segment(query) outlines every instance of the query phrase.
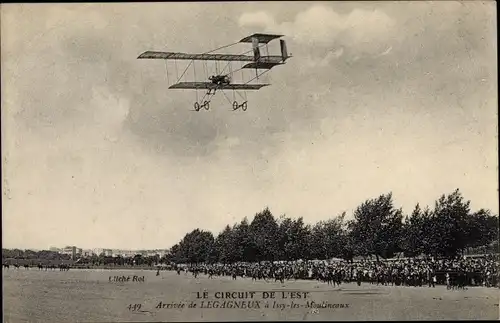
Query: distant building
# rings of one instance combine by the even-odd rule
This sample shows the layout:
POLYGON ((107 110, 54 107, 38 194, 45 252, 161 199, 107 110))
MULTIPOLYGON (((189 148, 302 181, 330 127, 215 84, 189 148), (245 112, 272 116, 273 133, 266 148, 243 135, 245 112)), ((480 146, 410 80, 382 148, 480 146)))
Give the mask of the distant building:
POLYGON ((104 256, 112 256, 113 251, 111 249, 99 248, 95 248, 93 249, 92 250, 93 254, 100 256, 102 254, 104 254, 104 256))
POLYGON ((141 254, 136 251, 130 250, 129 249, 125 257, 129 257, 133 258, 134 257, 138 254, 141 254))
POLYGON ((168 249, 162 249, 164 250, 159 250, 159 255, 161 258, 166 256, 170 254, 170 250, 168 249))
POLYGON ((135 254, 135 252, 131 250, 118 249, 114 249, 112 253, 112 256, 115 257, 119 256, 122 257, 133 257, 135 254))
POLYGON ((147 254, 147 256, 159 256, 160 258, 163 257, 169 253, 169 250, 167 249, 158 249, 154 250, 149 250, 147 254))
POLYGON ((74 259, 77 257, 82 257, 86 258, 94 255, 98 256, 102 254, 109 257, 109 256, 116 257, 118 256, 126 258, 132 258, 138 255, 145 257, 152 257, 156 256, 163 257, 169 254, 169 249, 143 250, 116 249, 108 249, 102 248, 86 249, 78 248, 75 246, 66 246, 65 248, 61 248, 51 247, 50 250, 69 255, 74 259))
POLYGON ((93 250, 89 249, 83 249, 81 253, 81 256, 87 258, 92 257, 93 253, 94 254, 93 250))
POLYGON ((77 250, 76 246, 66 246, 66 247, 62 249, 61 254, 64 254, 71 255, 72 259, 74 260, 76 256, 77 250))

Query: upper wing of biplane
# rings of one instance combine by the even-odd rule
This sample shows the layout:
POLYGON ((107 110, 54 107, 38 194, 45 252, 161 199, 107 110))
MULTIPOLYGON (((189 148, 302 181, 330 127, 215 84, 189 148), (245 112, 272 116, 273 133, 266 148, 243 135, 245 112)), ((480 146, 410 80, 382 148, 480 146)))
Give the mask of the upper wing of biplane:
POLYGON ((226 61, 252 61, 254 60, 252 56, 243 55, 225 54, 192 54, 173 52, 164 52, 150 51, 146 51, 139 56, 138 59, 160 59, 183 60, 203 60, 226 61))
POLYGON ((233 84, 217 85, 211 82, 180 82, 169 87, 169 89, 209 89, 232 90, 258 90, 263 87, 270 85, 268 84, 233 84))
MULTIPOLYGON (((242 61, 253 62, 255 57, 247 55, 221 54, 191 54, 175 52, 165 52, 151 51, 147 51, 139 55, 138 59, 155 59, 178 60, 196 60, 219 61, 242 61)), ((282 60, 282 56, 275 55, 273 56, 266 56, 261 58, 259 62, 264 63, 278 65, 282 60)))

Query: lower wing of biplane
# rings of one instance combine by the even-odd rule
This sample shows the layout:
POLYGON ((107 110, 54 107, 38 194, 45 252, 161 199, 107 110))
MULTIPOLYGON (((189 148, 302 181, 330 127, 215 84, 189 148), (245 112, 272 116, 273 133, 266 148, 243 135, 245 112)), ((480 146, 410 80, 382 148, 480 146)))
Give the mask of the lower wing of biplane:
POLYGON ((179 82, 169 87, 169 89, 195 89, 218 90, 258 90, 271 84, 227 84, 219 85, 209 82, 179 82))
MULTIPOLYGON (((240 104, 235 100, 232 102, 233 110, 241 109, 245 111, 247 106, 246 93, 247 90, 258 90, 271 84, 256 83, 252 83, 262 75, 276 66, 285 64, 286 60, 291 57, 287 51, 285 40, 280 40, 281 55, 269 55, 268 43, 273 40, 282 37, 281 35, 261 34, 255 34, 244 38, 233 44, 224 46, 206 53, 196 54, 191 54, 175 52, 169 52, 147 51, 141 54, 138 59, 161 59, 166 61, 174 61, 176 65, 178 60, 189 60, 189 64, 181 75, 173 85, 169 86, 169 89, 200 90, 208 90, 204 97, 193 105, 198 112, 202 107, 209 111, 210 98, 219 90, 230 101, 228 97, 224 94, 224 90, 230 90, 234 93, 238 91, 245 91, 245 97, 241 96, 245 102, 240 104), (215 75, 210 76, 206 70, 206 76, 203 81, 196 80, 196 66, 195 61, 205 61, 205 66, 207 61, 213 61, 217 63, 215 75), (252 49, 241 54, 216 54, 212 52, 238 44, 239 43, 252 43, 252 49), (230 81, 235 73, 246 69, 255 69, 255 76, 248 81, 240 83, 233 83, 230 81), (186 74, 187 70, 193 64, 195 80, 191 82, 181 81, 182 77, 186 74), (242 66, 234 71, 231 64, 235 62, 241 62, 242 66), (219 62, 226 64, 225 68, 217 69, 219 62), (266 51, 266 55, 261 55, 261 47, 265 47, 266 51), (229 67, 228 74, 224 73, 227 67, 229 67), (266 70, 260 74, 257 70, 266 70), (253 56, 245 54, 253 52, 253 56), (204 81, 208 79, 213 80, 209 82, 204 81), (208 96, 207 100, 204 99, 208 96)), ((168 77, 168 65, 167 68, 167 79, 168 77)))
MULTIPOLYGON (((201 101, 197 100, 194 104, 195 111, 198 111, 203 108, 208 111, 210 107, 210 98, 204 101, 204 99, 208 94, 208 97, 215 95, 216 91, 218 90, 222 91, 227 90, 231 90, 235 91, 240 90, 258 90, 271 84, 223 84, 219 85, 211 82, 179 82, 169 87, 169 89, 185 89, 204 90, 208 90, 207 94, 201 101)), ((242 103, 238 103, 235 99, 232 103, 233 110, 237 110, 241 108, 245 112, 247 109, 247 100, 244 100, 242 103)))

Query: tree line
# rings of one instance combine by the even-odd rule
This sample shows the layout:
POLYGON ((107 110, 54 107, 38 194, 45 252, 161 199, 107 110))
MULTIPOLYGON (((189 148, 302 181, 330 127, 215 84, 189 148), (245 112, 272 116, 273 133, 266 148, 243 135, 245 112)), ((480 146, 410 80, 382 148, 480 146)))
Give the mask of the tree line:
POLYGON ((41 259, 54 261, 57 260, 71 260, 71 255, 66 254, 62 254, 58 252, 45 250, 39 251, 15 249, 2 249, 2 259, 7 259, 11 258, 14 259, 19 259, 34 260, 41 259))
POLYGON ((283 215, 276 219, 268 208, 256 214, 250 223, 246 217, 239 223, 227 226, 216 236, 208 231, 196 229, 184 236, 182 240, 171 248, 168 260, 177 263, 222 263, 271 261, 286 260, 303 260, 340 258, 350 260, 357 256, 383 258, 391 258, 400 253, 407 257, 423 255, 448 258, 459 255, 468 248, 490 246, 498 240, 498 216, 485 209, 471 212, 470 201, 466 201, 458 189, 450 194, 441 196, 436 202, 433 209, 417 204, 411 214, 405 216, 402 210, 394 207, 392 192, 365 201, 355 209, 351 220, 347 220, 345 212, 328 220, 306 225, 302 217, 293 219, 283 215))
MULTIPOLYGON (((138 254, 132 257, 112 256, 106 256, 103 252, 99 255, 94 254, 89 257, 79 257, 73 262, 76 264, 97 266, 102 265, 131 266, 140 266, 144 265, 148 266, 152 266, 159 263, 167 262, 166 258, 163 258, 158 255, 150 256, 145 256, 138 254)), ((56 251, 51 251, 45 250, 39 251, 15 249, 2 249, 2 260, 9 259, 24 260, 28 260, 34 263, 41 261, 49 261, 53 262, 64 261, 68 261, 72 260, 72 256, 68 254, 63 254, 56 251)))

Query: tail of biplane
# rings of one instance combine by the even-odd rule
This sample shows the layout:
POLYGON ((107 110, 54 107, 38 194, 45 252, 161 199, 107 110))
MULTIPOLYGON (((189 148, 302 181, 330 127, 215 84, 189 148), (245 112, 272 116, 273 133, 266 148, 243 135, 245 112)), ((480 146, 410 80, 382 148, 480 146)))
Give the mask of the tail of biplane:
POLYGON ((281 38, 280 43, 281 53, 283 62, 285 62, 288 58, 292 57, 288 54, 286 43, 285 40, 282 40, 281 38))
MULTIPOLYGON (((260 52, 260 48, 259 44, 260 42, 259 38, 255 37, 252 37, 252 44, 254 56, 253 58, 255 62, 259 62, 262 57, 260 52)), ((280 40, 281 57, 282 61, 283 62, 285 62, 288 58, 292 57, 288 54, 288 52, 285 40, 280 40)), ((265 56, 266 59, 269 60, 269 56, 265 56)))

